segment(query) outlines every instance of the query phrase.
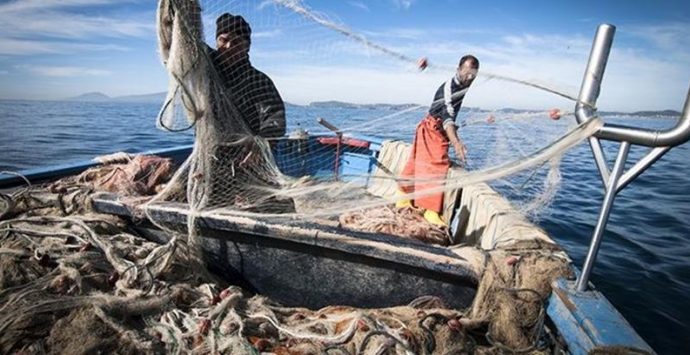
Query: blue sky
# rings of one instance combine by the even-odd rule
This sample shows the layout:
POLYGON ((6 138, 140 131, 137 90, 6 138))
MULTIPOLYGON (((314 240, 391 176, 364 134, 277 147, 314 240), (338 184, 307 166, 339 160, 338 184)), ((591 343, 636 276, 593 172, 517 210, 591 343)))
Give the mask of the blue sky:
MULTIPOLYGON (((402 62, 366 47, 269 1, 246 1, 202 0, 208 42, 212 41, 213 19, 224 11, 243 14, 251 23, 254 33, 251 57, 255 65, 273 78, 286 101, 303 104, 313 101, 336 100, 364 103, 380 102, 428 104, 437 86, 449 76, 459 57, 471 52, 480 58, 482 71, 532 81, 573 95, 577 94, 594 32, 599 23, 611 23, 618 27, 599 103, 600 109, 628 111, 648 109, 681 109, 690 85, 690 2, 686 1, 461 1, 440 0, 304 1, 305 5, 332 21, 372 41, 413 58, 425 56, 440 68, 419 73, 412 63, 402 62)), ((17 99, 59 99, 91 91, 100 91, 112 96, 153 93, 167 90, 167 76, 158 58, 155 31, 156 2, 152 0, 3 0, 0 6, 0 98, 17 99)), ((539 108, 555 106, 570 110, 572 103, 558 97, 514 84, 480 77, 468 95, 465 105, 486 108, 539 108)))

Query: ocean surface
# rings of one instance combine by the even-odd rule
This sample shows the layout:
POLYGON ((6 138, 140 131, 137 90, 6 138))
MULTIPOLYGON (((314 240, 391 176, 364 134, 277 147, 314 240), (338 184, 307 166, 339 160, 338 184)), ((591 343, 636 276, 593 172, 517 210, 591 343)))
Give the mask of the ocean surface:
MULTIPOLYGON (((690 190, 690 143, 672 150, 621 193, 616 199, 591 280, 609 299, 651 346, 661 354, 684 354, 690 352, 690 301, 690 202, 687 195, 690 190)), ((160 105, 154 104, 5 101, 0 101, 0 170, 17 171, 91 159, 97 155, 118 151, 139 152, 193 143, 192 132, 170 133, 156 129, 155 122, 160 105)), ((561 165, 562 183, 551 205, 540 212, 538 222, 569 254, 578 268, 583 264, 603 195, 602 184, 588 146, 583 143, 564 155, 561 165)), ((300 128, 316 133, 326 131, 315 123, 315 117, 323 117, 340 127, 355 133, 410 140, 423 109, 400 114, 401 107, 333 105, 296 106, 288 105, 288 131, 300 128)), ((549 120, 524 122, 506 123, 515 136, 506 136, 477 119, 462 130, 462 136, 469 148, 468 169, 494 165, 499 151, 521 152, 521 146, 506 145, 519 139, 532 140, 557 135, 547 132, 552 127, 566 128, 569 119, 565 118, 555 124, 549 120)), ((676 120, 659 118, 606 117, 607 122, 664 130, 674 125, 676 120)), ((520 195, 538 188, 537 180, 528 177, 510 185, 498 183, 497 188, 517 201, 525 198, 520 195)), ((634 162, 646 152, 634 146, 629 161, 634 162)), ((616 153, 615 144, 605 144, 608 158, 613 159, 616 153)), ((502 119, 511 113, 498 113, 498 128, 502 119)), ((474 112, 466 115, 477 118, 487 113, 474 112)))

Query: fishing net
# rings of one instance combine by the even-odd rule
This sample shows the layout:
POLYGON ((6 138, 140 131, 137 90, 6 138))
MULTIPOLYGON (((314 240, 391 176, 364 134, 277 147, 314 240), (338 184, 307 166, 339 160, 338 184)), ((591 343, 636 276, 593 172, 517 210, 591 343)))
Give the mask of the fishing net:
MULTIPOLYGON (((157 13, 159 52, 169 77, 168 93, 156 123, 168 131, 195 131, 194 149, 186 160, 173 168, 171 161, 149 157, 112 156, 103 166, 42 189, 25 189, 2 197, 0 252, 3 267, 0 282, 0 348, 2 352, 60 350, 72 353, 99 351, 145 352, 255 353, 265 351, 281 354, 342 353, 352 354, 548 352, 549 332, 544 325, 544 302, 554 278, 571 276, 567 256, 542 232, 527 226, 544 212, 558 188, 560 156, 600 128, 598 119, 576 126, 568 116, 551 122, 546 111, 484 110, 465 107, 458 116, 459 135, 474 142, 464 163, 450 147, 451 168, 445 176, 401 177, 415 129, 430 107, 425 104, 370 104, 368 96, 396 102, 422 94, 430 100, 435 89, 455 73, 459 53, 441 54, 419 74, 414 49, 390 49, 299 1, 160 0, 157 13), (458 245, 481 250, 476 266, 478 288, 473 304, 462 310, 452 309, 434 297, 419 299, 405 306, 377 309, 333 306, 318 310, 284 306, 236 287, 242 280, 221 279, 207 271, 200 220, 213 214, 284 223, 299 221, 376 234, 396 236, 444 246, 458 245), (140 213, 126 218, 94 213, 88 197, 96 190, 115 192, 140 213), (446 224, 461 220, 454 230, 426 222, 423 210, 414 206, 395 208, 396 201, 414 200, 443 193, 445 204, 441 214, 446 224), (130 224, 143 220, 166 232, 164 243, 152 243, 130 224), (174 225, 157 213, 159 206, 184 206, 185 225, 174 225), (338 102, 341 90, 354 91, 364 105, 338 102), (476 200, 467 204, 471 217, 456 209, 459 198, 476 200), (422 183, 428 187, 401 194, 400 185, 422 183), (510 202, 492 196, 486 182, 509 198, 510 202), (493 207, 494 215, 481 212, 480 199, 493 207), (478 236, 491 228, 494 240, 478 236)), ((496 82, 572 97, 547 87, 481 69, 464 102, 469 106, 474 93, 489 91, 496 82)), ((433 163, 420 161, 416 168, 423 170, 433 163)))
MULTIPOLYGON (((170 77, 168 95, 159 115, 159 126, 169 130, 193 129, 196 135, 194 150, 166 191, 153 201, 184 201, 196 213, 220 210, 241 215, 260 215, 278 219, 338 219, 341 215, 365 209, 377 209, 403 199, 415 199, 460 188, 471 183, 490 181, 513 195, 513 201, 525 215, 536 219, 552 199, 560 180, 558 165, 561 154, 592 132, 597 127, 576 127, 566 121, 550 121, 545 111, 530 112, 466 110, 459 114, 460 136, 471 136, 482 144, 470 146, 471 155, 464 163, 451 155, 451 162, 466 169, 467 174, 457 174, 453 177, 420 174, 402 179, 399 174, 405 160, 386 165, 380 161, 384 148, 361 138, 376 135, 386 147, 395 139, 411 141, 417 124, 429 109, 427 105, 365 105, 343 117, 339 112, 345 104, 332 101, 297 107, 285 103, 281 98, 322 97, 322 87, 342 85, 320 75, 323 71, 373 73, 385 76, 385 80, 362 80, 354 84, 361 90, 407 97, 418 90, 405 85, 411 80, 421 81, 419 87, 439 77, 429 88, 429 93, 455 73, 454 64, 433 66, 433 74, 422 76, 413 69, 415 60, 410 56, 375 43, 328 16, 298 1, 237 2, 197 1, 179 1, 159 2, 158 31, 161 57, 170 77), (391 186, 421 183, 428 187, 403 194, 373 192, 371 187, 377 184, 391 186), (549 148, 563 136, 576 136, 555 150, 549 148), (256 69, 265 61, 271 77, 256 69), (289 140, 279 138, 291 132, 289 140)), ((467 95, 488 85, 490 80, 500 79, 510 85, 523 84, 558 93, 543 86, 479 70, 479 77, 467 95)), ((457 63, 457 58, 445 55, 438 62, 457 63)), ((435 163, 421 161, 415 168, 419 171, 435 163)), ((453 219, 450 212, 442 215, 447 224, 453 219)), ((367 228, 352 224, 350 228, 367 228)))
POLYGON ((132 230, 130 221, 112 215, 94 213, 89 205, 89 188, 63 185, 60 192, 41 189, 23 190, 12 195, 15 202, 30 201, 5 210, 5 218, 0 224, 3 234, 0 245, 0 349, 4 353, 20 352, 35 353, 56 352, 78 354, 100 351, 119 353, 205 353, 250 354, 262 352, 281 354, 448 354, 471 353, 490 354, 516 350, 532 353, 547 353, 550 349, 542 344, 548 331, 544 326, 543 300, 549 291, 548 284, 532 275, 568 276, 570 272, 560 250, 552 244, 523 243, 487 253, 486 269, 474 306, 466 311, 448 308, 442 299, 431 296, 421 297, 401 306, 371 309, 335 305, 316 310, 297 307, 285 307, 263 296, 252 294, 232 284, 238 281, 190 274, 191 255, 185 240, 175 241, 176 252, 171 252, 169 244, 158 244, 145 239, 132 230))

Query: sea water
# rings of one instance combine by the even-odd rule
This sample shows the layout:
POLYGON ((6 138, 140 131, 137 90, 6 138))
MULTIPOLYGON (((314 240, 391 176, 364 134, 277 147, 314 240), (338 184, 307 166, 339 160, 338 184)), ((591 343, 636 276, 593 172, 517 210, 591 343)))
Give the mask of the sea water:
MULTIPOLYGON (((687 338, 690 333, 690 303, 686 301, 690 291, 690 206, 687 193, 690 189, 690 143, 672 150, 616 197, 591 280, 653 348, 660 353, 687 353, 690 349, 687 338)), ((0 170, 19 171, 32 168, 88 160, 98 155, 121 151, 133 153, 193 143, 193 132, 170 133, 159 130, 154 125, 160 105, 152 103, 102 103, 46 101, 0 101, 0 170)), ((553 203, 542 212, 537 222, 566 250, 578 268, 583 264, 603 196, 602 183, 587 144, 583 144, 565 154, 561 163, 562 183, 553 203)), ((401 107, 324 104, 307 106, 287 105, 288 132, 300 128, 313 133, 326 133, 326 129, 316 124, 316 117, 323 117, 342 129, 353 128, 353 133, 411 141, 416 124, 423 115, 423 108, 399 115, 401 107)), ((488 165, 497 142, 479 125, 469 125, 460 132, 469 149, 468 169, 477 168, 488 165)), ((675 119, 643 117, 604 117, 607 122, 654 129, 667 129, 675 124, 675 119)), ((501 193, 519 195, 520 191, 532 189, 537 182, 535 178, 520 189, 497 186, 501 193)), ((633 146, 629 161, 633 162, 643 156, 646 150, 633 146)), ((566 124, 566 117, 559 123, 546 120, 532 129, 548 129, 548 124, 566 124)), ((604 144, 607 156, 612 159, 616 153, 616 144, 604 144)))

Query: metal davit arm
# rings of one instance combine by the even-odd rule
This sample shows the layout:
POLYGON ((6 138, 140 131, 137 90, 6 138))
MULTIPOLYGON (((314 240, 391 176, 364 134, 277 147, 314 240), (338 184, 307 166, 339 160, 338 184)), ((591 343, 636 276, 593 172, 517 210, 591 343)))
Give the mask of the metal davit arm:
POLYGON ((685 104, 680 118, 675 127, 664 131, 643 129, 617 125, 607 124, 595 135, 601 139, 619 141, 627 141, 633 144, 641 145, 651 147, 673 147, 687 142, 690 138, 690 90, 689 88, 686 98, 685 104))
MULTIPOLYGON (((657 131, 610 124, 606 124, 596 133, 588 139, 605 188, 605 193, 597 224, 593 233, 592 240, 583 266, 582 273, 576 284, 577 291, 586 291, 589 277, 592 270, 616 194, 623 189, 673 147, 687 142, 690 138, 690 89, 689 89, 681 117, 675 127, 664 131, 657 131), (609 170, 603 150, 600 143, 600 139, 622 142, 612 171, 609 170), (629 150, 632 144, 652 147, 652 150, 629 170, 624 172, 629 150)), ((596 117, 596 102, 598 98, 603 77, 615 32, 615 26, 603 24, 598 27, 593 43, 588 64, 584 76, 578 100, 575 109, 575 117, 580 124, 596 117)))

